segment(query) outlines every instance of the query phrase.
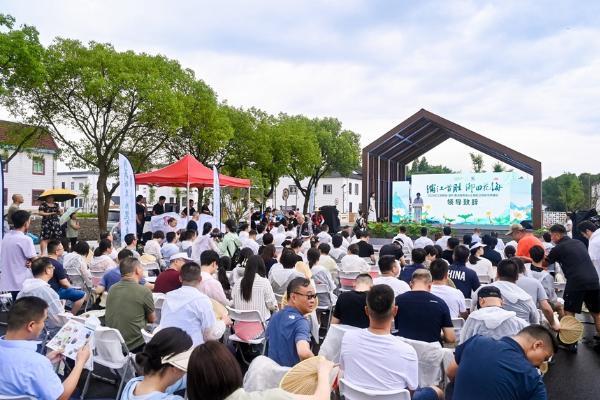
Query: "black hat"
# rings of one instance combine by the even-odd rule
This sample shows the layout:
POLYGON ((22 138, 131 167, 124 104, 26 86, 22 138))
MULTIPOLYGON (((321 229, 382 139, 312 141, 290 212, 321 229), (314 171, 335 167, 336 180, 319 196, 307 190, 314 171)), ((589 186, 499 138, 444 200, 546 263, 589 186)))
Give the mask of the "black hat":
POLYGON ((478 292, 478 299, 490 297, 493 297, 502 298, 500 289, 494 286, 485 286, 481 288, 480 288, 478 292))

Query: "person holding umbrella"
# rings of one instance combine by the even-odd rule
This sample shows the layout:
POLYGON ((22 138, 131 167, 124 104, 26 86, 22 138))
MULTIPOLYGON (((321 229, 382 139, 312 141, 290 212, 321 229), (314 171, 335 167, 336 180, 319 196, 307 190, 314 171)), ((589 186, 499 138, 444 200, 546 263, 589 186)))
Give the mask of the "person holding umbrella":
POLYGON ((38 210, 38 214, 42 216, 40 240, 41 238, 40 247, 41 255, 45 255, 47 247, 48 241, 52 239, 60 239, 62 235, 59 219, 62 212, 59 204, 55 202, 54 196, 48 195, 44 197, 40 196, 41 203, 38 210))

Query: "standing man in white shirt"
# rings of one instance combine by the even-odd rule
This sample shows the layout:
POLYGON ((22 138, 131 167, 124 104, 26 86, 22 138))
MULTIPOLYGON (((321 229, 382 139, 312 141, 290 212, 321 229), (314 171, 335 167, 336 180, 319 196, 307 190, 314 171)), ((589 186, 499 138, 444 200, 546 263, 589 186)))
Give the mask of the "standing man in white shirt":
POLYGON ((466 307, 465 298, 461 291, 448 285, 448 265, 444 259, 435 259, 430 265, 429 269, 432 276, 432 280, 431 293, 440 298, 445 302, 449 309, 451 318, 456 318, 461 317, 465 319, 467 318, 468 314, 466 307))
POLYGON ((434 242, 427 236, 428 234, 428 230, 426 227, 422 227, 421 230, 421 236, 417 239, 414 242, 414 248, 423 248, 427 246, 428 245, 434 245, 434 242))
POLYGON ((579 223, 577 227, 578 231, 585 237, 589 240, 588 248, 588 252, 594 266, 595 267, 599 277, 600 277, 600 229, 597 229, 596 225, 589 221, 584 221, 579 223))
POLYGON ((0 245, 0 274, 2 278, 0 280, 0 291, 5 291, 10 292, 14 301, 16 299, 18 292, 22 289, 24 281, 33 277, 30 268, 32 260, 37 256, 32 239, 26 235, 30 225, 30 212, 23 210, 17 210, 12 215, 12 221, 14 228, 5 235, 0 245))
POLYGON ((423 205, 423 200, 420 193, 416 193, 416 197, 413 201, 412 205, 414 212, 414 220, 416 223, 420 223, 422 217, 421 217, 423 205))
POLYGON ((410 291, 410 286, 402 280, 398 279, 400 272, 399 264, 395 257, 391 255, 385 255, 379 258, 378 263, 381 275, 373 280, 373 285, 385 284, 391 287, 394 292, 394 297, 406 292, 410 291))
POLYGON ((434 399, 443 398, 443 392, 438 388, 434 387, 418 388, 418 359, 417 354, 413 347, 389 333, 398 309, 394 302, 393 290, 387 285, 374 285, 368 293, 366 311, 369 318, 369 328, 349 331, 343 336, 340 354, 340 367, 345 381, 363 388, 373 390, 387 390, 406 389, 410 391, 413 399, 434 399))

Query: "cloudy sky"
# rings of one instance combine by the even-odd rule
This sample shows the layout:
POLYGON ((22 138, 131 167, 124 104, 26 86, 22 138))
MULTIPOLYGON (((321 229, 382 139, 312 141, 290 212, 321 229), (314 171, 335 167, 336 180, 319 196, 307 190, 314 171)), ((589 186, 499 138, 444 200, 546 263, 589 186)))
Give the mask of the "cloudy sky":
MULTIPOLYGON (((373 0, 285 1, 233 1, 205 2, 196 0, 146 1, 83 0, 2 0, 2 12, 12 14, 19 22, 36 26, 47 45, 57 36, 113 43, 117 49, 161 53, 190 68, 216 90, 220 98, 238 106, 255 106, 272 113, 299 113, 311 116, 336 116, 346 127, 361 134, 364 146, 420 109, 424 108, 540 160, 545 176, 571 172, 600 172, 596 159, 600 143, 600 3, 589 1, 377 1, 373 0)), ((470 170, 469 149, 450 140, 427 155, 430 161, 465 171, 470 170)), ((486 159, 488 169, 493 160, 486 159)))

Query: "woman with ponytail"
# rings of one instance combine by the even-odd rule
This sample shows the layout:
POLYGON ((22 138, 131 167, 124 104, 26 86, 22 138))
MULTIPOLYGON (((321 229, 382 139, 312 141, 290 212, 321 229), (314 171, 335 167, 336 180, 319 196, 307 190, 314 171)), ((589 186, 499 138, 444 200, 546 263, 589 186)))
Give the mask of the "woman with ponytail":
POLYGON ((161 330, 145 345, 144 350, 136 355, 136 362, 144 375, 130 380, 125 387, 120 400, 183 400, 183 397, 173 394, 186 388, 186 381, 184 377, 187 370, 187 364, 192 348, 192 340, 186 332, 179 328, 169 327, 161 330))

